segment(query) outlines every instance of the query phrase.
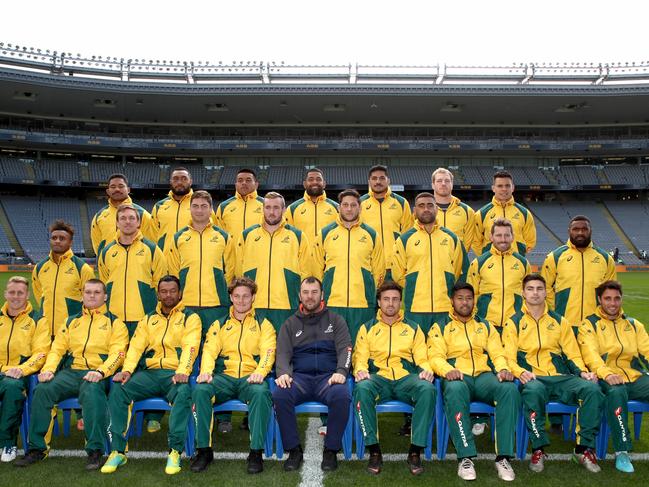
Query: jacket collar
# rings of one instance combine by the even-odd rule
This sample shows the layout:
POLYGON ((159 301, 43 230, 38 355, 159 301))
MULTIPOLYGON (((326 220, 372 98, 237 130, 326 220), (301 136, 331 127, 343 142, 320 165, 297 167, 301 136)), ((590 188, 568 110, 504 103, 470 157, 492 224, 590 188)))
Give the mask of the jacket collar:
MULTIPOLYGON (((316 199, 316 204, 325 201, 327 197, 326 196, 326 191, 323 191, 322 195, 318 196, 316 199)), ((307 192, 305 190, 303 198, 306 201, 313 203, 313 202, 307 192)))
MULTIPOLYGON (((571 249, 579 251, 583 251, 578 248, 568 239, 566 243, 567 246, 571 249)), ((591 241, 585 250, 589 249, 593 247, 593 244, 592 239, 591 241)))
MULTIPOLYGON (((339 213, 336 219, 336 223, 340 226, 344 228, 346 228, 344 224, 340 215, 339 213)), ((359 219, 350 227, 350 230, 360 226, 360 225, 362 222, 362 221, 359 215, 359 219)))
MULTIPOLYGON (((25 309, 24 309, 13 319, 16 319, 22 316, 30 314, 33 310, 32 304, 28 301, 27 301, 25 309)), ((7 302, 6 301, 0 310, 0 312, 5 316, 9 316, 8 311, 9 307, 7 302)))
POLYGON ((617 317, 616 317, 612 320, 605 314, 602 308, 598 305, 596 309, 595 314, 600 318, 609 321, 613 321, 621 318, 626 320, 626 316, 623 309, 621 308, 619 313, 617 317))
MULTIPOLYGON (((387 200, 392 194, 392 191, 389 185, 388 188, 384 198, 383 197, 383 201, 387 200)), ((378 200, 375 195, 371 188, 368 188, 368 193, 371 198, 377 201, 379 201, 378 200)))
MULTIPOLYGON (((168 315, 168 316, 172 316, 174 314, 178 312, 182 312, 185 308, 184 304, 181 300, 171 311, 168 315)), ((156 308, 156 313, 164 317, 164 313, 162 311, 162 305, 160 301, 158 301, 156 308)))
MULTIPOLYGON (((143 235, 141 231, 138 231, 138 233, 133 241, 131 245, 132 245, 137 242, 143 240, 143 235)), ((115 241, 118 245, 123 246, 119 241, 119 238, 121 234, 119 230, 116 231, 115 241)))
POLYGON ((509 246, 511 247, 506 251, 504 252, 499 251, 492 242, 489 252, 493 255, 500 256, 512 255, 514 251, 514 250, 513 246, 509 246))
MULTIPOLYGON (((531 318, 531 315, 527 307, 525 302, 523 302, 522 307, 521 309, 524 314, 530 316, 531 318)), ((542 316, 541 317, 541 318, 549 314, 549 309, 546 302, 546 304, 544 306, 544 311, 542 316)))
POLYGON ((382 317, 382 313, 380 309, 378 309, 376 316, 377 321, 388 326, 390 326, 398 324, 404 321, 404 313, 403 309, 400 309, 399 313, 398 318, 392 325, 387 324, 383 319, 382 317))
MULTIPOLYGON (((243 320, 240 320, 242 324, 244 322, 249 318, 254 318, 255 314, 255 309, 256 308, 252 307, 251 308, 247 313, 243 320)), ((234 312, 234 307, 230 305, 229 314, 229 318, 236 321, 240 321, 235 317, 234 312)))
POLYGON ((131 197, 127 196, 128 197, 117 205, 113 204, 112 200, 109 197, 108 202, 109 206, 115 209, 122 205, 133 205, 133 201, 131 197))
POLYGON ((235 196, 237 200, 246 201, 254 200, 257 198, 258 194, 256 190, 244 196, 243 196, 235 190, 235 196))
MULTIPOLYGON (((424 226, 416 219, 414 224, 419 231, 422 231, 428 233, 424 226)), ((434 233, 441 227, 435 222, 433 225, 433 230, 429 233, 434 233)))
MULTIPOLYGON (((65 253, 60 256, 60 261, 58 262, 62 263, 66 260, 70 259, 75 255, 72 251, 72 249, 68 249, 65 253)), ((53 253, 51 250, 49 254, 49 259, 53 262, 55 262, 53 257, 53 253)))
POLYGON ((175 199, 173 191, 171 189, 168 193, 169 199, 180 204, 190 199, 193 193, 193 191, 190 187, 190 191, 185 195, 178 201, 175 199))
POLYGON ((326 302, 322 301, 318 309, 311 313, 306 313, 304 308, 302 304, 300 303, 298 310, 298 315, 302 317, 310 316, 314 316, 319 314, 323 312, 326 308, 325 303, 326 302))
MULTIPOLYGON (((464 323, 455 313, 453 309, 452 309, 447 313, 449 313, 449 317, 454 321, 461 323, 464 323)), ((475 311, 475 307, 471 315, 470 319, 466 321, 466 324, 471 323, 469 322, 475 321, 476 309, 475 311)))
POLYGON ((515 200, 513 196, 510 199, 504 203, 502 203, 493 196, 492 198, 492 202, 494 206, 498 206, 503 207, 512 206, 515 204, 515 200))
POLYGON ((106 304, 104 304, 99 307, 91 310, 89 309, 84 306, 82 308, 82 315, 86 316, 99 315, 107 313, 107 308, 106 304))

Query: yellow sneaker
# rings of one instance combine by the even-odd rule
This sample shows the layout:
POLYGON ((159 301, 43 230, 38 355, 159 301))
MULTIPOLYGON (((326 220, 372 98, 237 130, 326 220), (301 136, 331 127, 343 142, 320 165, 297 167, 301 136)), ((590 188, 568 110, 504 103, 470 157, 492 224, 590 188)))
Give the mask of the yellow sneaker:
POLYGON ((167 463, 165 469, 165 473, 169 475, 173 475, 179 473, 181 470, 181 466, 180 453, 177 451, 172 449, 169 454, 167 459, 167 463))
POLYGON ((124 465, 127 463, 127 459, 125 455, 116 451, 112 451, 109 456, 105 463, 101 468, 101 473, 106 473, 106 474, 115 472, 119 467, 124 465))

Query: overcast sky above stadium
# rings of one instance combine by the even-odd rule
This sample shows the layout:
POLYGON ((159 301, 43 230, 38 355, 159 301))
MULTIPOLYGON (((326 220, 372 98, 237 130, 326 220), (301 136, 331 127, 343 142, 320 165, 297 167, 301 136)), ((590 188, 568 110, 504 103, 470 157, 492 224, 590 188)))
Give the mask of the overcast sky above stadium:
POLYGON ((270 61, 305 64, 336 64, 433 65, 440 62, 455 65, 495 65, 525 62, 611 62, 648 60, 646 23, 649 6, 641 2, 591 0, 495 1, 334 0, 216 1, 185 0, 181 1, 115 0, 108 2, 61 0, 48 2, 24 0, 3 5, 3 18, 0 41, 17 45, 90 55, 158 60, 227 62, 238 61, 270 61))

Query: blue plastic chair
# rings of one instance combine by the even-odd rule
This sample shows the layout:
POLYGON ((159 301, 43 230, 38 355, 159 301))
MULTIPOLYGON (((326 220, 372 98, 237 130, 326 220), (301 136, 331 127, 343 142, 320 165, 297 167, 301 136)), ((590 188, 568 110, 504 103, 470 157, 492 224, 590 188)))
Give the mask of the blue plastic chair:
MULTIPOLYGON (((128 435, 130 438, 135 433, 136 436, 141 436, 143 429, 143 420, 145 411, 171 411, 171 406, 164 397, 154 397, 134 402, 132 409, 132 418, 131 423, 135 418, 135 429, 132 424, 128 435)), ((189 416, 187 428, 187 435, 184 448, 187 456, 190 456, 190 449, 193 453, 194 447, 194 430, 192 425, 193 419, 191 415, 189 416)))
MULTIPOLYGON (((633 414, 634 420, 634 439, 638 440, 640 437, 642 422, 642 414, 649 412, 649 402, 634 401, 628 401, 628 411, 633 414)), ((604 413, 597 443, 597 454, 598 458, 605 458, 608 446, 609 437, 611 433, 610 428, 606 419, 606 415, 604 413)))

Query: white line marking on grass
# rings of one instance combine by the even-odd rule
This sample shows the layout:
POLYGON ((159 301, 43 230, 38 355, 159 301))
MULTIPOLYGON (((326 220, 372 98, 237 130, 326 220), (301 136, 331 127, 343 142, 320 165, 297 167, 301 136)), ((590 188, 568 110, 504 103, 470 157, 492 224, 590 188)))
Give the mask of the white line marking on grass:
POLYGON ((320 463, 322 455, 323 445, 323 438, 317 433, 321 422, 320 418, 311 417, 308 421, 307 428, 305 434, 304 459, 304 463, 301 470, 301 479, 299 487, 319 487, 323 485, 323 471, 321 470, 320 463))

